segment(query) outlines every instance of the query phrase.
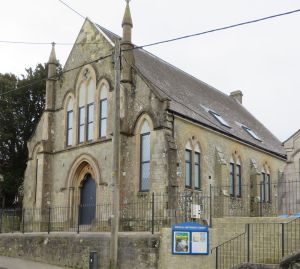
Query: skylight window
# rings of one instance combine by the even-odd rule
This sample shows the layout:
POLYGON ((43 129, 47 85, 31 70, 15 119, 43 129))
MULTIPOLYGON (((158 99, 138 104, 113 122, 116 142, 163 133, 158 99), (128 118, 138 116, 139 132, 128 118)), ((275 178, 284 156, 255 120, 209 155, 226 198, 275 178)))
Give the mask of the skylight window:
POLYGON ((242 126, 243 129, 250 135, 255 139, 261 142, 262 141, 260 137, 256 135, 256 133, 251 129, 245 126, 242 126))
POLYGON ((209 112, 219 123, 228 128, 232 128, 231 127, 222 117, 223 116, 221 116, 217 113, 211 110, 209 110, 209 112))

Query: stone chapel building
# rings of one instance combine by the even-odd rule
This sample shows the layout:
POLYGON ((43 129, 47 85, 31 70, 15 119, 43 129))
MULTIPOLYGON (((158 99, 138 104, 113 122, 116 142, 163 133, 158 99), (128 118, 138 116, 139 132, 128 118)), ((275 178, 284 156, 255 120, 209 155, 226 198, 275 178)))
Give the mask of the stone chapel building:
POLYGON ((290 175, 287 178, 294 181, 298 179, 299 181, 300 173, 300 130, 296 132, 284 142, 283 143, 285 149, 287 154, 287 163, 285 168, 284 171, 286 175, 290 175))
MULTIPOLYGON (((29 155, 24 185, 24 208, 41 208, 51 206, 71 206, 89 201, 96 204, 111 203, 112 145, 114 78, 114 69, 113 56, 89 64, 85 64, 113 53, 116 39, 120 39, 122 52, 121 104, 120 108, 121 126, 120 188, 121 201, 128 201, 134 197, 143 197, 153 192, 169 194, 186 191, 197 193, 207 193, 210 185, 217 186, 228 186, 228 190, 222 194, 236 198, 242 197, 242 185, 252 183, 257 184, 263 180, 265 201, 273 195, 270 186, 271 182, 277 182, 286 160, 285 152, 279 140, 242 105, 243 94, 239 91, 234 92, 229 96, 223 93, 133 44, 131 37, 133 25, 128 3, 122 23, 123 34, 121 38, 108 30, 86 18, 64 67, 64 71, 80 66, 57 79, 55 50, 53 46, 48 65, 49 72, 46 87, 46 101, 45 110, 28 144, 29 155)), ((257 190, 254 196, 260 195, 257 190)))
POLYGON ((285 212, 294 213, 300 213, 300 129, 290 137, 285 141, 283 143, 285 149, 287 154, 287 162, 284 168, 284 177, 279 187, 279 203, 280 207, 279 208, 282 213, 287 213, 285 212))

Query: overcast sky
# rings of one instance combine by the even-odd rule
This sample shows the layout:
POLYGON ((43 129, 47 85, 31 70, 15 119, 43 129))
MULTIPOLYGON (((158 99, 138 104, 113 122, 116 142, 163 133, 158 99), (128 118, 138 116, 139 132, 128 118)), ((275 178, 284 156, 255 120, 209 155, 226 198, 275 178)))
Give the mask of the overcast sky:
MULTIPOLYGON (((148 48, 149 51, 209 84, 228 94, 235 90, 242 90, 244 94, 244 105, 268 128, 282 141, 286 139, 300 128, 299 116, 300 112, 300 12, 291 15, 251 25, 148 48)), ((133 42, 140 45, 188 34, 199 32, 288 11, 300 8, 299 0, 188 0, 131 0, 131 8, 134 26, 133 33, 133 42)), ((74 13, 57 0, 11 0, 7 1, 1 0, 0 27, 0 40, 43 42, 74 42, 83 22, 82 18, 74 13)), ((48 61, 51 45, 14 45, 0 43, 0 73, 12 72, 18 75, 24 73, 25 67, 35 67, 36 63, 48 61)), ((125 5, 125 0, 64 0, 80 13, 117 34, 121 34, 121 23, 125 5)), ((72 46, 56 46, 57 58, 64 64, 72 46)))

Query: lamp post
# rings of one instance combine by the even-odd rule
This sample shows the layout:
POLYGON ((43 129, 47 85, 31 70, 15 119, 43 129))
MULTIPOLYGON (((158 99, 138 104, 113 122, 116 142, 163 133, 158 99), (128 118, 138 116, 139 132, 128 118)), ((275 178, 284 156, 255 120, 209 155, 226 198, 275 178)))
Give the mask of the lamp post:
POLYGON ((113 139, 113 152, 112 175, 112 187, 113 205, 111 234, 110 245, 110 269, 117 269, 118 248, 119 218, 119 171, 119 165, 120 143, 120 44, 117 39, 115 46, 115 82, 114 105, 114 116, 113 139))

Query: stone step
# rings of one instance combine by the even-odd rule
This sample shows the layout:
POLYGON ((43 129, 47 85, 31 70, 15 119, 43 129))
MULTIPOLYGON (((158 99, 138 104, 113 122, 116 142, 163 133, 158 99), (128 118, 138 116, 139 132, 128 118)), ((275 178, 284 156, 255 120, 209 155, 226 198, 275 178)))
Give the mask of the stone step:
POLYGON ((239 265, 232 268, 230 269, 278 269, 280 268, 279 265, 273 265, 275 264, 270 265, 266 264, 257 264, 246 263, 239 265))

